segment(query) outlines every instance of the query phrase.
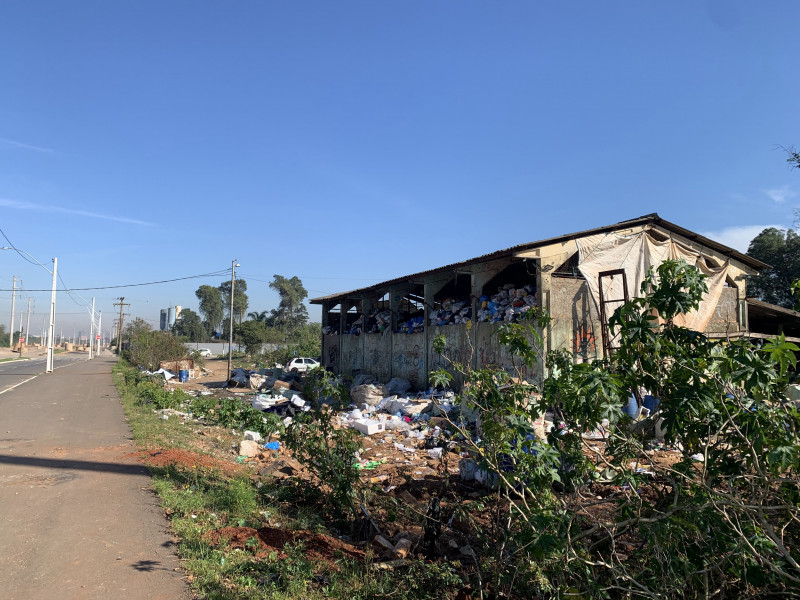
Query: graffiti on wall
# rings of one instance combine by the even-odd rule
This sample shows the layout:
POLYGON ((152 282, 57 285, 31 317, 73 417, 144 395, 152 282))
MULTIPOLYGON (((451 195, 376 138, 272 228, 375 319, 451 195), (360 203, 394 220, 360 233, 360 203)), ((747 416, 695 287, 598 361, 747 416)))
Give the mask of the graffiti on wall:
POLYGON ((327 366, 334 369, 338 368, 339 360, 339 350, 338 345, 331 345, 328 349, 327 362, 327 366))
POLYGON ((596 339, 591 328, 585 323, 577 323, 574 328, 573 343, 573 351, 576 358, 582 358, 585 362, 591 358, 596 358, 597 354, 596 339))
POLYGON ((415 345, 412 349, 402 352, 398 352, 394 357, 393 363, 395 372, 403 373, 415 388, 418 386, 420 379, 420 368, 423 363, 421 353, 420 345, 415 345))
POLYGON ((366 365, 376 371, 380 369, 382 365, 384 360, 386 359, 385 355, 386 353, 382 351, 377 349, 373 349, 368 352, 365 363, 366 365))
POLYGON ((478 353, 479 367, 490 365, 498 364, 498 357, 496 352, 494 348, 487 349, 482 347, 478 349, 478 353))

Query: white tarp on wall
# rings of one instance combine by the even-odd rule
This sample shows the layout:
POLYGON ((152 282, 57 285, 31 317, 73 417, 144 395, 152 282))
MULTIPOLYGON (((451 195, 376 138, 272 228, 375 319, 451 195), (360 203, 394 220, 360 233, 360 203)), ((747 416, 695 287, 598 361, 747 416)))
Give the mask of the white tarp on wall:
MULTIPOLYGON (((600 292, 598 275, 602 272, 624 268, 626 277, 628 298, 640 296, 641 285, 649 269, 668 259, 682 259, 695 266, 708 277, 706 281, 708 292, 697 310, 676 318, 675 323, 698 331, 704 331, 714 312, 724 287, 729 265, 728 261, 720 265, 713 257, 696 251, 672 239, 662 241, 654 239, 646 230, 632 235, 622 236, 612 233, 595 235, 576 240, 579 252, 579 269, 587 281, 599 315, 600 292)), ((612 279, 604 278, 603 295, 606 300, 623 299, 622 277, 618 276, 612 279)), ((607 305, 606 316, 610 317, 619 304, 607 305)))

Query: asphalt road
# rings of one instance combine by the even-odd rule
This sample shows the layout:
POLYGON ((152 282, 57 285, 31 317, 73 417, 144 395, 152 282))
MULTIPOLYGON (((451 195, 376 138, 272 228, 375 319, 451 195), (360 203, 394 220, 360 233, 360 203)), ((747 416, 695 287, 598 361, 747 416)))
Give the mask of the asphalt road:
POLYGON ((137 599, 186 600, 191 597, 176 556, 166 520, 149 488, 150 480, 146 470, 134 457, 135 447, 110 375, 115 358, 97 358, 88 362, 86 355, 57 356, 53 374, 31 375, 44 370, 44 363, 38 359, 5 367, 9 363, 0 363, 0 543, 0 597, 9 600, 137 599), (31 377, 35 378, 14 388, 9 386, 31 377))
MULTIPOLYGON (((30 379, 45 372, 46 366, 46 356, 37 356, 29 359, 4 362, 0 362, 0 394, 1 394, 30 379)), ((58 354, 54 355, 54 370, 78 362, 88 360, 88 353, 82 352, 80 353, 58 354)))

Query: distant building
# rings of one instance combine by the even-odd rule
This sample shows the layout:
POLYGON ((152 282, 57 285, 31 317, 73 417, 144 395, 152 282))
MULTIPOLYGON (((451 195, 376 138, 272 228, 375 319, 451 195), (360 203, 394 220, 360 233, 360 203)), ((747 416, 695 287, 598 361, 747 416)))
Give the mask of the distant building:
POLYGON ((179 304, 175 306, 160 310, 159 330, 164 331, 170 331, 174 325, 176 320, 180 314, 182 308, 179 304))

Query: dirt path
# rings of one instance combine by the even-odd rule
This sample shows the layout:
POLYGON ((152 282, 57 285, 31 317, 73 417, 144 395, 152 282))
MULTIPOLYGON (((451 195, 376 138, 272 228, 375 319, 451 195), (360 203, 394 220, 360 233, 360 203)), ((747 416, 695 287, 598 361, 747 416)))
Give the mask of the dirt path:
POLYGON ((166 521, 148 487, 150 482, 146 469, 133 458, 135 450, 111 376, 114 359, 98 358, 60 369, 26 383, 0 397, 0 504, 3 508, 0 531, 0 596, 7 599, 187 599, 191 597, 174 552, 166 521))

